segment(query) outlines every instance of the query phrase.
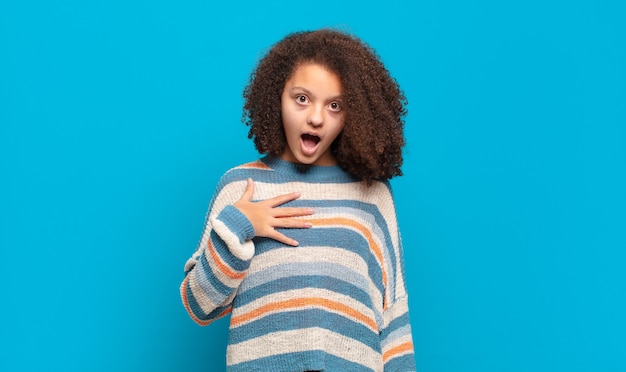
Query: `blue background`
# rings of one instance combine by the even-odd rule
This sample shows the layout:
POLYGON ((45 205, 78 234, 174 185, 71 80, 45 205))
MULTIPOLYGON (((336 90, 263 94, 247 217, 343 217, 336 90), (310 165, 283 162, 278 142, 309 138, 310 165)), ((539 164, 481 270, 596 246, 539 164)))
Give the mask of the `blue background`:
POLYGON ((289 32, 332 25, 356 33, 376 49, 409 98, 404 176, 393 180, 405 248, 417 365, 424 372, 473 371, 625 371, 626 359, 626 4, 622 1, 477 1, 291 2, 125 1, 89 2, 79 1, 3 1, 0 5, 0 273, 1 287, 0 370, 128 371, 223 370, 228 321, 222 320, 206 328, 193 324, 180 303, 178 291, 183 265, 199 240, 206 208, 217 180, 228 168, 258 157, 241 121, 242 89, 261 52, 289 32))

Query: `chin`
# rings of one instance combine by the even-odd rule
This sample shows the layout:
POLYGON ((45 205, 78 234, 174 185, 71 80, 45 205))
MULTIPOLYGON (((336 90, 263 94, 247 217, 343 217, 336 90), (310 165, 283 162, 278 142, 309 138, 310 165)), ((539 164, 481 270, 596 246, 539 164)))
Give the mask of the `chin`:
POLYGON ((310 165, 312 165, 318 161, 320 159, 314 158, 315 159, 301 157, 303 158, 296 158, 296 161, 301 164, 310 165))

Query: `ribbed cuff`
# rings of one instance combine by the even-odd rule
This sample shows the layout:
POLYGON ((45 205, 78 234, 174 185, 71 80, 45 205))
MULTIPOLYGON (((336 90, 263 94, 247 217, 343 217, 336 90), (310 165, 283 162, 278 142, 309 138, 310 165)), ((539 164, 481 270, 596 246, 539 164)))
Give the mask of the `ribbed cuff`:
POLYGON ((252 242, 254 235, 254 229, 248 218, 235 207, 231 205, 227 205, 211 222, 214 230, 225 242, 232 253, 237 257, 243 260, 250 260, 254 254, 254 246, 252 242))

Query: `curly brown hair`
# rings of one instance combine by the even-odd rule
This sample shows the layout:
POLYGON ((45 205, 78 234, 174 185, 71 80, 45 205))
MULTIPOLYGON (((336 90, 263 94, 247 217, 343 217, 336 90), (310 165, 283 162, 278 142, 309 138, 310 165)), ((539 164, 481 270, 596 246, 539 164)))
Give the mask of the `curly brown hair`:
POLYGON ((291 33, 274 45, 261 59, 251 75, 243 94, 245 100, 242 121, 250 127, 248 137, 253 139, 257 150, 262 154, 280 156, 287 144, 281 118, 281 97, 285 84, 299 65, 306 63, 318 64, 337 74, 342 84, 342 100, 346 109, 344 128, 331 147, 339 166, 358 179, 365 180, 369 184, 374 180, 384 180, 401 175, 402 149, 405 143, 403 132, 407 101, 396 81, 389 73, 374 50, 355 36, 337 30, 323 29, 322 30, 291 33))

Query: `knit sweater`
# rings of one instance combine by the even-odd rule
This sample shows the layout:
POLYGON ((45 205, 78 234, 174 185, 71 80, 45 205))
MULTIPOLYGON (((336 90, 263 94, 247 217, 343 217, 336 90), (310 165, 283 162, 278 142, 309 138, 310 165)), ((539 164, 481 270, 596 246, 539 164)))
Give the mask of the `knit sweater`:
POLYGON ((415 371, 415 364, 404 272, 401 242, 391 190, 388 182, 376 182, 369 186, 355 179, 337 166, 309 166, 287 162, 277 158, 267 156, 254 162, 231 169, 220 180, 209 206, 206 224, 198 249, 185 265, 185 278, 180 287, 183 304, 193 320, 202 326, 231 313, 227 361, 228 371, 298 371, 315 370, 348 371, 415 371), (242 197, 248 177, 254 180, 254 200, 258 201, 293 192, 300 192, 302 196, 281 206, 313 208, 314 215, 301 217, 312 223, 313 227, 308 229, 277 229, 282 233, 298 241, 298 246, 289 246, 269 238, 255 237, 252 223, 232 204, 242 197))

